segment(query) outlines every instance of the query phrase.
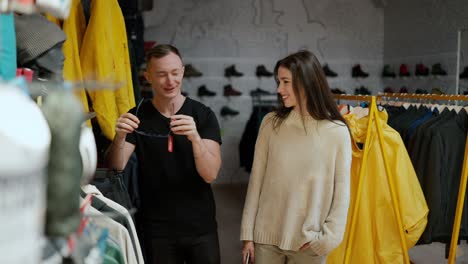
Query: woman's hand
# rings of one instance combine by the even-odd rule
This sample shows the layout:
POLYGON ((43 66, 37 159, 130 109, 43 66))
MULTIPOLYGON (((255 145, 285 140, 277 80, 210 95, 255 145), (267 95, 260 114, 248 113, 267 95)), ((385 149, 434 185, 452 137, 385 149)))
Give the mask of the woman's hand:
POLYGON ((310 242, 305 243, 304 246, 303 244, 299 250, 300 251, 308 250, 310 247, 310 242))
POLYGON ((255 249, 254 242, 252 241, 243 241, 242 256, 242 263, 245 264, 249 264, 254 263, 255 255, 255 249), (250 257, 249 262, 250 263, 246 263, 248 253, 250 257))

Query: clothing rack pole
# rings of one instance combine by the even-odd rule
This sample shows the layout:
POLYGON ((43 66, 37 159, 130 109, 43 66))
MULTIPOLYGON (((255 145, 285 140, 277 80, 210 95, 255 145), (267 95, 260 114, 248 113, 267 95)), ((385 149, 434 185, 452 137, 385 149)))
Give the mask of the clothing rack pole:
POLYGON ((382 95, 378 95, 377 98, 383 98, 381 97, 392 98, 413 99, 437 100, 454 101, 468 101, 468 96, 466 95, 456 95, 440 94, 442 95, 434 94, 404 94, 390 93, 386 93, 382 95))
POLYGON ((366 135, 366 143, 364 149, 363 160, 359 174, 357 194, 350 225, 350 232, 349 236, 346 240, 346 247, 344 263, 348 264, 350 260, 351 248, 350 242, 353 241, 355 234, 355 229, 357 218, 357 214, 359 207, 359 202, 362 191, 362 182, 364 170, 367 164, 367 160, 369 148, 368 144, 372 128, 372 124, 375 123, 379 140, 382 155, 387 175, 387 181, 389 185, 393 206, 393 208, 399 229, 399 235, 405 263, 410 264, 406 241, 402 221, 401 214, 399 210, 399 201, 395 189, 390 171, 390 167, 388 163, 386 154, 383 151, 383 141, 382 128, 377 116, 377 112, 378 112, 376 104, 377 98, 376 96, 353 96, 339 95, 334 98, 347 100, 368 101, 370 100, 370 106, 368 127, 366 135))
POLYGON ((457 204, 454 223, 453 228, 451 241, 449 255, 448 264, 455 264, 457 246, 458 244, 459 233, 460 229, 465 198, 468 176, 468 160, 467 162, 468 156, 468 134, 465 148, 463 166, 460 183, 458 195, 457 204))

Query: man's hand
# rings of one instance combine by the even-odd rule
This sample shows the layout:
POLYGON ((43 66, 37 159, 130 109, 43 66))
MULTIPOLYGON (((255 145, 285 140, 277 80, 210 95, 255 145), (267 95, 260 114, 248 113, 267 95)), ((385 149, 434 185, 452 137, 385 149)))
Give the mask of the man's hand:
POLYGON ((243 241, 242 256, 242 263, 245 264, 249 264, 254 263, 255 257, 255 249, 254 242, 252 241, 243 241), (250 256, 250 258, 249 263, 246 263, 247 254, 251 255, 250 256))
POLYGON ((134 115, 130 113, 124 113, 118 118, 115 129, 116 129, 116 134, 123 136, 130 133, 133 133, 134 130, 138 128, 138 126, 140 123, 139 119, 134 115))
POLYGON ((184 135, 192 142, 197 141, 202 139, 198 133, 194 119, 190 116, 184 115, 173 115, 172 117, 171 115, 171 120, 170 124, 171 130, 175 135, 184 135))

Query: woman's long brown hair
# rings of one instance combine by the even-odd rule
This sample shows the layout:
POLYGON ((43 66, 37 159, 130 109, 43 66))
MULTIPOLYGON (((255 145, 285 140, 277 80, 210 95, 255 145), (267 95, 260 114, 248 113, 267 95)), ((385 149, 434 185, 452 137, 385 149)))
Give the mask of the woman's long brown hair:
MULTIPOLYGON (((346 126, 346 122, 340 113, 334 100, 321 65, 315 55, 308 51, 304 50, 292 54, 278 61, 274 70, 274 74, 277 84, 279 84, 278 75, 279 66, 285 68, 291 72, 293 89, 295 95, 301 112, 305 108, 312 117, 317 120, 342 121, 346 126), (301 96, 306 96, 306 105, 303 105, 303 100, 300 100, 301 96)), ((275 111, 274 126, 276 130, 292 110, 292 107, 286 108, 281 98, 278 94, 280 105, 275 111)))

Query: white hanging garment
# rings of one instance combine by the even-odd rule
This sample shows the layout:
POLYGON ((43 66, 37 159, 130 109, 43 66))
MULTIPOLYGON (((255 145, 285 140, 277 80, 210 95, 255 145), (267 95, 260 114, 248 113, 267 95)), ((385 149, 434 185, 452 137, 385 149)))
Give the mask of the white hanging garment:
POLYGON ((39 263, 41 256, 40 242, 43 235, 45 204, 45 171, 48 161, 51 136, 47 123, 41 111, 35 103, 16 87, 0 83, 0 114, 1 118, 0 129, 0 234, 0 263, 18 264, 29 263, 39 263))

